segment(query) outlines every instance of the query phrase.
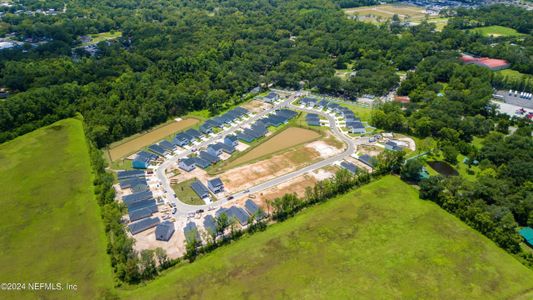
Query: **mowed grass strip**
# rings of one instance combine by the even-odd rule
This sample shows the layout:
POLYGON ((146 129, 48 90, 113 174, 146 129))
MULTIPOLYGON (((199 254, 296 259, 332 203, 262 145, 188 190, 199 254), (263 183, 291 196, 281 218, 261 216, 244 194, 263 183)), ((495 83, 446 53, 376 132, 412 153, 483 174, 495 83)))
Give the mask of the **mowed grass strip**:
POLYGON ((226 169, 238 166, 286 149, 317 139, 321 136, 318 132, 298 127, 288 127, 278 134, 253 148, 253 149, 233 160, 226 165, 226 169))
POLYGON ((157 279, 140 288, 121 292, 122 296, 131 299, 276 299, 280 298, 299 299, 305 298, 324 299, 504 299, 520 295, 527 298, 531 294, 524 295, 532 287, 533 272, 506 253, 489 240, 431 202, 420 200, 417 191, 395 177, 389 176, 342 196, 311 208, 284 222, 273 225, 266 230, 219 249, 198 259, 193 263, 170 270, 157 279))
POLYGON ((76 284, 79 291, 38 291, 14 292, 0 291, 0 299, 51 298, 71 299, 75 298, 96 299, 105 291, 113 288, 114 283, 109 258, 106 252, 106 239, 98 207, 94 195, 89 155, 81 121, 74 119, 66 119, 22 136, 0 145, 0 204, 2 215, 0 219, 0 282, 53 282, 76 284))
POLYGON ((120 141, 111 146, 108 152, 111 160, 113 161, 131 154, 145 147, 164 139, 174 133, 192 127, 200 121, 195 118, 187 118, 179 121, 172 121, 172 122, 148 132, 132 136, 123 141, 120 141))

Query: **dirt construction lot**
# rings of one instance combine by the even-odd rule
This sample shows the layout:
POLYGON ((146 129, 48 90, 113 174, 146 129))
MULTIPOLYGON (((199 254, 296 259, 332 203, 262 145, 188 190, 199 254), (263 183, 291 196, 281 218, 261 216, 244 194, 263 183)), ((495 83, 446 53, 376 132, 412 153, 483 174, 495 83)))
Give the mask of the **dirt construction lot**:
POLYGON ((305 145, 298 146, 281 154, 276 155, 268 159, 263 160, 250 164, 234 168, 223 173, 220 177, 224 183, 226 190, 233 192, 239 191, 261 183, 284 174, 291 172, 311 163, 332 156, 341 152, 342 150, 329 145, 323 141, 316 141, 305 145))
POLYGON ((142 148, 159 141, 172 134, 187 128, 191 127, 199 122, 199 120, 194 118, 189 118, 173 122, 138 136, 123 143, 117 144, 116 146, 112 146, 109 151, 109 155, 112 161, 119 159, 137 151, 142 148))
POLYGON ((290 127, 256 147, 240 157, 229 163, 226 168, 229 168, 237 166, 277 152, 303 143, 311 141, 320 137, 320 134, 314 131, 306 129, 294 127, 290 127))

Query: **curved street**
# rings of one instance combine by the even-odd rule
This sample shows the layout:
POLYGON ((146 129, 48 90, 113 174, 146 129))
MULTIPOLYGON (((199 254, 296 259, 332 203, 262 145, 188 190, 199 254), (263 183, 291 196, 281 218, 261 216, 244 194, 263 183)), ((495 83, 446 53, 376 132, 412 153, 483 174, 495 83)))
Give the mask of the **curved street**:
POLYGON ((343 159, 353 154, 357 146, 363 142, 362 139, 354 140, 342 132, 338 126, 335 118, 329 114, 314 109, 304 108, 290 104, 296 99, 296 95, 291 95, 288 99, 281 102, 269 109, 257 114, 245 121, 219 133, 193 147, 198 149, 206 146, 223 137, 236 131, 246 125, 248 125, 278 109, 285 107, 294 110, 303 111, 309 113, 314 113, 323 116, 328 120, 331 131, 335 136, 346 144, 347 148, 341 153, 310 165, 267 181, 240 192, 235 193, 224 199, 203 205, 192 205, 184 203, 175 197, 174 193, 166 174, 166 170, 171 166, 177 163, 179 159, 187 156, 194 152, 188 149, 177 154, 160 165, 155 171, 156 175, 159 180, 168 200, 174 203, 176 208, 175 216, 182 216, 195 212, 200 209, 207 210, 211 207, 217 207, 221 205, 246 196, 271 188, 312 171, 325 167, 343 159), (227 200, 228 198, 233 200, 227 200))

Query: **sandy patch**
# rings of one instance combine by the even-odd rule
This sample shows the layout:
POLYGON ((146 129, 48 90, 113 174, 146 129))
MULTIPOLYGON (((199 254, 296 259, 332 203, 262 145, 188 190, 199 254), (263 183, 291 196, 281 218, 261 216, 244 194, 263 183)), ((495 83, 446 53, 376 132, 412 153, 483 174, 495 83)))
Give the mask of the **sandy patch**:
POLYGON ((323 169, 320 169, 310 173, 310 175, 314 177, 317 181, 321 181, 332 177, 336 174, 330 171, 327 171, 323 169))
POLYGON ((173 259, 180 257, 184 255, 186 251, 185 246, 185 238, 183 230, 186 224, 185 220, 178 220, 174 223, 175 227, 175 231, 171 238, 168 242, 166 241, 160 241, 156 240, 155 233, 155 227, 135 235, 133 237, 135 240, 134 249, 139 252, 146 249, 154 249, 160 247, 166 251, 168 256, 173 259))
POLYGON ((339 149, 330 145, 323 141, 316 141, 305 145, 306 148, 310 148, 314 150, 319 153, 320 157, 325 158, 330 157, 336 154, 341 153, 341 149, 339 149))
POLYGON ((397 140, 403 142, 406 146, 408 148, 412 151, 415 151, 416 149, 416 144, 414 140, 411 138, 406 137, 402 138, 398 138, 397 140))
POLYGON ((257 100, 253 100, 242 105, 240 106, 248 110, 253 113, 257 113, 263 111, 272 107, 272 104, 266 103, 262 101, 257 100))
POLYGON ((227 191, 236 192, 245 189, 295 170, 305 165, 310 163, 320 157, 319 153, 313 149, 302 147, 297 148, 278 155, 272 157, 272 158, 247 165, 231 169, 223 173, 220 177, 224 183, 227 191))

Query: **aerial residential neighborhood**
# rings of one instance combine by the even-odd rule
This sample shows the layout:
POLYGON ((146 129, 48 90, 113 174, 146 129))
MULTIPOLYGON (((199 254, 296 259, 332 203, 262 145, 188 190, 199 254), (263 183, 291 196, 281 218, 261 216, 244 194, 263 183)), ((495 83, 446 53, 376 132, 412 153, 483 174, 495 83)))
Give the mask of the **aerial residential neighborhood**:
POLYGON ((533 4, 527 0, 372 0, 202 1, 0 0, 0 222, 0 299, 527 299, 533 299, 533 4))

